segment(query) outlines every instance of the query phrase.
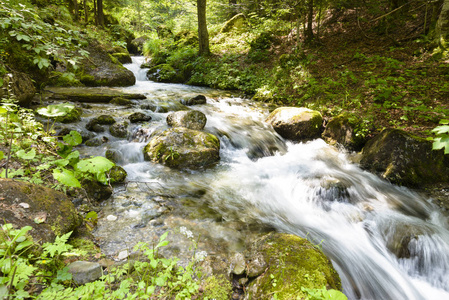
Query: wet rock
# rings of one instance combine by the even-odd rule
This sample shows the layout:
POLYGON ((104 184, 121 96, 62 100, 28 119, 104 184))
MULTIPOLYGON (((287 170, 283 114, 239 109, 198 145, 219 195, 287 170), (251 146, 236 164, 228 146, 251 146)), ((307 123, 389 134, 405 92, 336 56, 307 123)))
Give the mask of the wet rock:
POLYGON ((328 143, 332 145, 340 145, 350 150, 358 151, 362 149, 363 146, 366 142, 366 134, 368 133, 363 131, 363 122, 360 118, 355 115, 351 113, 345 112, 331 119, 327 125, 322 135, 323 139, 328 143))
POLYGON ((198 95, 194 97, 187 100, 181 100, 181 103, 184 105, 190 106, 193 105, 205 104, 207 101, 206 97, 203 95, 198 95))
POLYGON ((166 130, 155 134, 144 149, 144 153, 145 159, 164 164, 173 168, 190 168, 195 169, 209 166, 217 162, 219 158, 220 141, 217 137, 211 134, 180 127, 166 130))
POLYGON ((84 143, 86 146, 93 147, 97 147, 103 144, 108 142, 110 140, 107 137, 103 136, 101 137, 96 137, 88 140, 84 143))
POLYGON ((390 181, 397 184, 409 186, 421 186, 428 183, 447 182, 449 179, 449 157, 445 156, 442 150, 436 151, 432 149, 432 142, 415 136, 402 130, 394 129, 386 129, 369 141, 363 149, 360 164, 363 168, 373 172, 390 181))
POLYGON ((112 56, 116 59, 122 64, 127 64, 132 63, 132 59, 129 53, 125 52, 119 52, 115 53, 112 53, 112 56))
POLYGON ((120 153, 116 150, 114 150, 108 149, 107 151, 106 149, 105 157, 111 161, 115 163, 118 163, 116 162, 120 161, 121 157, 120 153))
POLYGON ((245 299, 269 299, 275 292, 279 299, 287 299, 306 298, 307 294, 300 288, 319 289, 323 287, 341 290, 340 278, 329 260, 320 250, 304 239, 290 234, 270 233, 257 241, 253 244, 250 250, 252 254, 251 256, 262 255, 264 260, 267 264, 267 268, 265 272, 249 283, 245 299))
POLYGON ((257 253, 247 261, 247 269, 246 273, 248 277, 254 277, 258 276, 263 273, 266 269, 268 265, 265 260, 264 256, 260 253, 257 253))
POLYGON ((132 105, 132 101, 123 97, 116 97, 112 99, 111 99, 109 103, 111 104, 118 105, 127 106, 132 105))
POLYGON ((245 271, 246 267, 246 263, 244 255, 240 253, 235 253, 235 254, 231 259, 230 261, 231 265, 231 272, 236 275, 242 275, 245 271))
POLYGON ((118 86, 130 86, 135 84, 136 79, 133 73, 124 67, 113 58, 97 41, 91 40, 86 50, 89 51, 89 58, 86 58, 81 61, 76 75, 79 77, 81 82, 87 86, 107 86, 111 87, 118 86))
POLYGON ((68 272, 72 274, 72 278, 75 284, 81 285, 84 284, 95 281, 100 278, 103 274, 102 268, 100 264, 95 262, 81 261, 75 261, 68 266, 68 272))
POLYGON ((53 242, 56 236, 60 236, 76 229, 82 223, 82 219, 78 214, 73 204, 66 195, 62 193, 49 188, 24 182, 0 178, 0 217, 3 223, 11 223, 17 228, 28 226, 34 227, 29 233, 38 243, 53 242), (25 208, 19 203, 25 203, 28 208, 25 208))
MULTIPOLYGON (((85 130, 81 130, 79 133, 81 134, 82 139, 83 143, 84 143, 89 140, 95 138, 95 134, 93 132, 85 130)), ((100 127, 104 129, 104 128, 99 125, 100 127)))
POLYGON ((152 118, 151 116, 141 112, 136 112, 132 114, 127 118, 129 119, 131 123, 146 122, 151 120, 152 118))
POLYGON ((86 129, 96 132, 104 132, 104 127, 102 131, 99 126, 98 128, 98 125, 111 125, 115 123, 116 122, 114 118, 110 116, 106 115, 101 115, 97 117, 90 120, 86 125, 86 129))
POLYGON ((141 55, 142 53, 143 46, 148 39, 149 41, 149 37, 144 35, 133 40, 132 41, 128 50, 129 50, 130 53, 136 55, 141 55))
POLYGON ((313 139, 320 137, 321 128, 323 120, 321 114, 317 111, 311 110, 306 108, 286 107, 281 107, 273 111, 265 121, 271 124, 276 132, 283 137, 295 141, 301 141, 313 139))
POLYGON ((126 138, 128 134, 128 126, 129 126, 128 122, 124 121, 126 122, 122 122, 116 123, 114 124, 109 127, 109 130, 112 136, 119 138, 126 138))
POLYGON ((197 130, 201 130, 205 127, 207 120, 205 114, 199 111, 191 110, 189 111, 180 111, 171 113, 168 115, 166 120, 168 125, 172 127, 184 127, 190 129, 197 130))
MULTIPOLYGON (((25 73, 13 71, 3 76, 3 87, 10 86, 11 90, 10 92, 14 95, 18 102, 20 106, 29 107, 31 103, 32 98, 36 95, 36 91, 31 77, 25 73)), ((4 88, 0 88, 0 99, 7 98, 7 92, 4 88)))
POLYGON ((125 182, 127 175, 127 171, 126 173, 125 169, 120 166, 113 166, 109 172, 109 176, 111 183, 121 183, 125 182))
POLYGON ((85 179, 80 182, 82 186, 85 190, 90 199, 100 202, 104 200, 107 200, 112 194, 112 188, 108 185, 103 185, 101 182, 85 179))

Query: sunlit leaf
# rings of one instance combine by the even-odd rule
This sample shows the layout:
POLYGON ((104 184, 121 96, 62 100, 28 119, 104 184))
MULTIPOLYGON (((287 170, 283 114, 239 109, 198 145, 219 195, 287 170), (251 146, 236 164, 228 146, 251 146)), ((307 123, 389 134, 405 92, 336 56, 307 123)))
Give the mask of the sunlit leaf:
POLYGON ((61 170, 55 169, 53 172, 53 177, 59 182, 67 186, 72 187, 81 187, 80 183, 72 171, 65 169, 61 170))
POLYGON ((82 143, 82 138, 81 134, 80 134, 76 131, 70 131, 70 133, 64 136, 63 139, 66 143, 72 146, 74 146, 78 145, 82 143))

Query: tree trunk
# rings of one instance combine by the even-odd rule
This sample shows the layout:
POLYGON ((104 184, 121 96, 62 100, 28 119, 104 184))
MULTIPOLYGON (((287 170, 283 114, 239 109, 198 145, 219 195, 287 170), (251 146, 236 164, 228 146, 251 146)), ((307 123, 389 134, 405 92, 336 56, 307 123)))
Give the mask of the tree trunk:
POLYGON ((139 33, 142 29, 142 25, 141 8, 141 0, 137 0, 136 2, 137 10, 138 19, 136 29, 139 33))
POLYGON ((98 26, 97 7, 97 0, 93 0, 94 8, 94 15, 95 25, 98 26))
POLYGON ((436 39, 437 37, 439 43, 444 47, 446 42, 449 37, 449 0, 444 0, 444 1, 436 26, 436 39))
POLYGON ((79 19, 79 9, 78 0, 73 0, 74 8, 74 17, 75 21, 78 21, 79 19))
POLYGON ((103 4, 103 0, 97 0, 97 12, 98 26, 104 26, 104 19, 103 4))
POLYGON ((209 37, 207 28, 206 17, 206 0, 197 0, 198 23, 198 27, 199 49, 199 55, 206 55, 210 54, 209 41, 209 37))
POLYGON ((313 17, 314 9, 313 4, 314 6, 314 2, 313 0, 309 0, 308 3, 308 10, 307 25, 306 38, 304 38, 308 41, 310 41, 312 40, 314 36, 313 31, 313 17))
POLYGON ((87 25, 88 22, 88 13, 87 4, 87 0, 83 0, 84 12, 84 20, 87 25))

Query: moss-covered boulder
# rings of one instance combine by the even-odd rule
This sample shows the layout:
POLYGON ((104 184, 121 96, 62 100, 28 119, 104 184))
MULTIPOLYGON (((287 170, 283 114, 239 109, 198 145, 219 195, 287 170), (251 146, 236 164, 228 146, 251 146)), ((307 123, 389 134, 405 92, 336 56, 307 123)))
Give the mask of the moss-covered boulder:
POLYGON ((116 89, 109 88, 75 87, 46 87, 45 90, 47 92, 46 96, 51 99, 56 100, 67 100, 80 102, 85 103, 108 103, 113 99, 119 97, 127 99, 132 99, 139 100, 146 99, 146 96, 142 94, 130 93, 125 93, 116 89))
POLYGON ((112 136, 119 138, 126 138, 128 135, 128 126, 129 126, 128 122, 124 121, 125 122, 120 122, 112 124, 109 128, 109 130, 112 136))
POLYGON ((151 116, 141 112, 136 112, 132 114, 127 118, 130 120, 131 124, 132 123, 146 122, 151 120, 152 118, 151 116))
POLYGON ((366 137, 367 131, 363 127, 363 121, 357 116, 349 112, 345 112, 331 119, 327 125, 321 137, 328 143, 332 145, 340 145, 350 150, 358 151, 362 149, 363 146, 366 142, 366 137))
POLYGON ((126 173, 125 169, 120 166, 113 166, 109 172, 109 177, 112 184, 117 183, 121 183, 125 182, 127 175, 127 171, 126 173))
POLYGON ((59 87, 74 87, 83 86, 83 85, 74 75, 73 77, 73 73, 64 73, 56 71, 51 71, 49 77, 47 84, 50 86, 59 87))
POLYGON ((129 53, 127 52, 119 52, 115 53, 112 53, 112 56, 116 59, 122 64, 128 64, 132 63, 132 59, 129 53))
POLYGON ((167 64, 159 64, 149 69, 147 73, 147 78, 150 80, 158 82, 173 83, 182 83, 186 81, 182 73, 177 70, 174 69, 171 65, 167 64))
POLYGON ((105 136, 101 136, 103 137, 95 137, 87 140, 84 144, 89 147, 97 147, 102 145, 103 144, 107 143, 110 140, 105 136))
POLYGON ((105 155, 106 158, 115 163, 116 163, 121 159, 121 155, 119 151, 111 149, 107 149, 109 150, 106 150, 105 155))
POLYGON ((147 40, 148 42, 149 38, 150 37, 143 35, 145 36, 141 36, 133 40, 132 41, 128 48, 128 51, 132 54, 137 55, 141 55, 142 53, 143 47, 147 40))
POLYGON ((190 98, 186 100, 181 100, 181 103, 184 105, 190 106, 193 105, 205 104, 207 101, 206 97, 203 95, 197 95, 196 97, 190 98))
POLYGON ((445 156, 442 150, 438 151, 432 150, 432 142, 415 136, 407 132, 396 129, 386 129, 369 141, 363 149, 360 164, 362 168, 369 170, 394 183, 407 186, 420 186, 427 184, 441 182, 447 182, 449 179, 449 157, 445 156))
POLYGON ((321 128, 323 120, 321 114, 317 111, 311 110, 306 108, 286 107, 276 108, 265 121, 271 124, 276 132, 283 137, 295 141, 301 141, 314 139, 320 137, 321 128))
POLYGON ((79 107, 75 107, 69 111, 68 112, 67 114, 61 117, 56 118, 56 121, 64 123, 71 123, 78 122, 81 120, 81 116, 83 112, 81 108, 79 107))
POLYGON ((68 199, 66 195, 52 189, 24 182, 0 178, 0 217, 3 223, 12 223, 15 227, 20 228, 24 226, 31 226, 33 229, 29 232, 36 242, 40 243, 49 242, 53 242, 56 236, 60 236, 76 229, 82 223, 82 219, 78 214, 72 202, 68 199))
POLYGON ((108 53, 104 46, 97 42, 98 41, 91 40, 86 50, 89 51, 89 57, 84 59, 80 63, 80 67, 77 71, 76 75, 84 85, 89 86, 130 86, 135 84, 136 79, 133 73, 127 69, 120 63, 112 55, 108 53))
POLYGON ((266 266, 264 272, 249 283, 245 299, 271 299, 276 292, 277 299, 306 299, 307 293, 302 290, 302 288, 311 289, 319 289, 323 288, 341 290, 341 283, 338 274, 333 267, 329 259, 315 246, 305 239, 290 234, 270 233, 255 242, 250 251, 252 256, 265 260, 266 266))
POLYGON ((144 149, 144 159, 163 164, 173 168, 185 168, 196 169, 212 165, 219 161, 219 157, 220 142, 218 138, 212 134, 180 127, 156 133, 144 149))
POLYGON ((31 77, 24 73, 20 72, 13 71, 4 75, 3 78, 0 77, 3 81, 3 85, 0 89, 0 99, 4 98, 15 97, 18 101, 19 105, 26 107, 29 107, 32 99, 35 95, 36 91, 31 77), (9 92, 4 88, 9 86, 9 92))
POLYGON ((191 110, 189 111, 181 111, 173 112, 168 115, 166 119, 168 125, 172 127, 184 127, 190 129, 197 130, 201 130, 205 127, 207 120, 205 114, 199 111, 191 110))
POLYGON ((246 26, 247 22, 245 15, 242 13, 241 13, 234 16, 226 22, 223 26, 220 31, 220 33, 224 33, 229 32, 233 30, 240 30, 246 26))

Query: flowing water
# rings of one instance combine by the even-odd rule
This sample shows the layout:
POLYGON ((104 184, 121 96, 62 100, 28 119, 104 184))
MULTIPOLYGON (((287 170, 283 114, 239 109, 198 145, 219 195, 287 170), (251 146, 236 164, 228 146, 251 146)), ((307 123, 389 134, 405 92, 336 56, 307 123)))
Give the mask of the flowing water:
POLYGON ((116 188, 113 196, 105 204, 95 233, 104 252, 112 255, 129 248, 139 241, 154 242, 164 231, 171 230, 171 246, 166 250, 182 257, 190 251, 188 242, 178 230, 183 225, 198 238, 198 250, 205 250, 211 256, 245 250, 252 238, 272 229, 302 236, 321 246, 326 255, 330 258, 341 277, 345 294, 351 299, 438 299, 449 299, 449 235, 447 219, 426 199, 414 192, 385 182, 350 162, 348 155, 328 145, 320 139, 306 143, 293 144, 282 139, 263 121, 268 115, 267 108, 240 98, 228 92, 176 84, 165 84, 146 81, 145 70, 138 69, 143 58, 134 58, 134 63, 126 66, 136 74, 137 83, 124 91, 143 93, 148 97, 130 108, 99 104, 92 105, 90 112, 79 126, 83 126, 92 115, 109 114, 118 119, 125 118, 133 112, 141 111, 152 115, 152 121, 130 127, 130 136, 127 140, 110 138, 109 142, 99 147, 84 147, 83 154, 103 154, 109 148, 120 154, 118 163, 128 171, 128 185, 116 188), (198 95, 205 95, 209 103, 192 107, 205 113, 208 119, 205 130, 218 136, 221 142, 220 163, 212 168, 196 171, 176 171, 155 163, 144 162, 142 150, 154 130, 168 127, 165 122, 168 110, 182 109, 178 101, 198 95), (118 218, 113 221, 107 219, 110 214, 118 218), (154 111, 147 110, 151 105, 154 111))

